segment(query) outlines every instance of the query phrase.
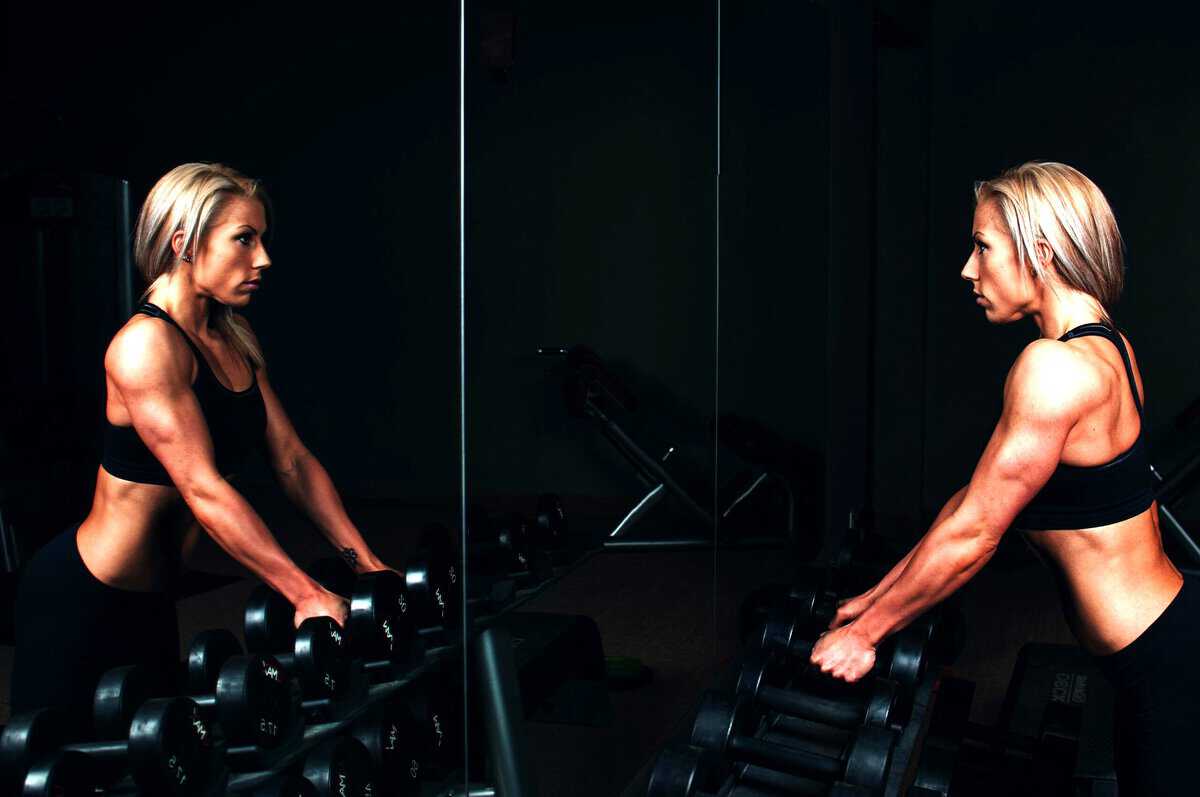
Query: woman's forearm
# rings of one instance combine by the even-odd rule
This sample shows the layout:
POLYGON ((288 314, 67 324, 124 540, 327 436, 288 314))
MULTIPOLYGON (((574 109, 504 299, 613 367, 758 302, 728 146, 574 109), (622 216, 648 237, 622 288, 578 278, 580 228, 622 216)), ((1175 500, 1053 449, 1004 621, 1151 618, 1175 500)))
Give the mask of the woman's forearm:
POLYGON ((942 522, 933 526, 913 551, 908 564, 889 589, 852 623, 873 645, 901 628, 957 590, 978 572, 994 553, 995 543, 952 515, 942 522))
MULTIPOLYGON (((888 591, 908 566, 924 537, 922 537, 906 555, 874 586, 867 593, 877 599, 888 591)), ((949 498, 940 511, 931 525, 931 529, 939 524, 955 511, 961 504, 967 488, 965 485, 949 498)))
POLYGON ((338 493, 326 470, 312 454, 306 451, 294 458, 288 469, 277 471, 281 486, 292 502, 303 510, 318 528, 322 534, 356 570, 361 572, 380 569, 384 566, 374 554, 348 516, 338 493))
POLYGON ((321 591, 320 587, 293 562, 245 498, 223 478, 211 484, 189 490, 184 497, 195 518, 217 544, 257 577, 295 604, 321 591))

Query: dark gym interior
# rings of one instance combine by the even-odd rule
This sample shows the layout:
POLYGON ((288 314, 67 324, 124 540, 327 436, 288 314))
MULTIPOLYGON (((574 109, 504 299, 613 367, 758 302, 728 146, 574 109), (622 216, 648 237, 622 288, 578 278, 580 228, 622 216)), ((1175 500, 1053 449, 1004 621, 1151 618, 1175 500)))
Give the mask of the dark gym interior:
MULTIPOLYGON (((1000 416, 1008 368, 1039 332, 1032 322, 986 323, 960 273, 970 252, 975 183, 1032 159, 1068 163, 1094 180, 1112 206, 1125 244, 1125 291, 1112 317, 1134 348, 1146 395, 1142 424, 1151 462, 1164 480, 1157 507, 1166 555, 1185 574, 1200 566, 1191 478, 1200 454, 1200 381, 1183 344, 1200 335, 1200 272, 1191 267, 1200 103, 1190 21, 1174 15, 1076 2, 896 0, 585 4, 522 0, 315 7, 255 0, 234 6, 178 7, 140 1, 113 5, 6 4, 0 170, 0 565, 0 721, 8 722, 16 589, 27 563, 51 538, 89 515, 101 456, 106 350, 146 287, 130 263, 131 220, 158 179, 182 162, 222 162, 264 183, 274 206, 266 287, 242 310, 261 342, 273 386, 302 440, 328 472, 354 525, 397 571, 424 557, 433 523, 449 541, 463 615, 427 639, 426 661, 369 694, 439 695, 446 738, 413 779, 380 777, 374 793, 616 796, 822 794, 1117 794, 1104 685, 1064 618, 1054 574, 1015 531, 1005 534, 988 565, 942 605, 908 725, 898 728, 885 786, 841 792, 827 782, 721 771, 744 785, 648 787, 663 749, 684 750, 707 690, 733 691, 769 602, 799 587, 845 598, 872 585, 920 540, 952 494, 969 481, 1000 416), (1041 671, 1093 690, 1074 702, 1036 693, 1041 671), (529 535, 519 568, 493 552, 529 535), (954 780, 932 774, 951 755, 954 780)), ((249 645, 242 615, 258 579, 204 534, 177 586, 180 660, 199 631, 221 627, 249 645)), ((233 483, 300 568, 335 554, 258 455, 233 483)), ((347 730, 373 709, 367 697, 258 768, 233 766, 206 794, 264 794, 323 738, 347 730)), ((23 793, 0 738, 0 795, 23 793)), ((107 793, 155 793, 125 777, 107 793)))

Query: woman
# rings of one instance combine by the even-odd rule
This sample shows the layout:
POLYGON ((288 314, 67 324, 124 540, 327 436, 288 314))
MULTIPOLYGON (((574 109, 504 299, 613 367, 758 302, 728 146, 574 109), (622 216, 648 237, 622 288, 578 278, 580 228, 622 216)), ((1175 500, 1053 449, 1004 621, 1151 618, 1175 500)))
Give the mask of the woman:
POLYGON ((175 168, 157 182, 142 208, 135 232, 135 261, 149 285, 138 312, 114 335, 105 357, 107 397, 104 448, 92 508, 82 523, 59 534, 29 562, 19 588, 16 607, 16 652, 11 687, 13 712, 45 706, 62 707, 81 730, 87 728, 93 691, 100 675, 113 666, 142 662, 160 673, 173 673, 178 665, 178 633, 171 583, 201 528, 255 575, 295 605, 295 623, 314 616, 347 617, 346 601, 319 586, 293 563, 249 504, 230 483, 252 448, 263 446, 284 490, 360 572, 384 568, 347 516, 326 471, 301 442, 270 385, 259 343, 246 320, 233 311, 249 304, 271 265, 264 241, 269 222, 269 201, 259 184, 220 164, 190 163, 175 168))
POLYGON ((1142 386, 1129 340, 1115 331, 1108 311, 1120 295, 1124 273, 1121 238, 1110 207, 1100 190, 1079 171, 1059 163, 1026 163, 976 187, 972 253, 962 271, 989 323, 1008 323, 1030 316, 1041 334, 1021 352, 1006 379, 1002 415, 969 483, 948 501, 918 545, 872 589, 845 602, 812 653, 812 661, 834 677, 857 681, 874 665, 874 646, 963 585, 990 559, 1007 527, 1018 527, 1055 570, 1069 624, 1082 646, 1094 656, 1117 691, 1117 768, 1121 794, 1184 794, 1193 777, 1187 747, 1193 718, 1200 710, 1200 629, 1194 617, 1200 602, 1200 586, 1182 577, 1163 551, 1142 432, 1142 386))

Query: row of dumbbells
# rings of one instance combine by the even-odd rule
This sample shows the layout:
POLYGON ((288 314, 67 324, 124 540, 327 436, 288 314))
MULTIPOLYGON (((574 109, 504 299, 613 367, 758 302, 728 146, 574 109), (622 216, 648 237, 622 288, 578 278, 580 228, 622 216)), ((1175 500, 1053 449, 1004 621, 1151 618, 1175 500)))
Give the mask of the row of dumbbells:
MULTIPOLYGON (((106 742, 63 746, 68 734, 61 717, 48 710, 14 718, 0 741, 0 776, 12 781, 1 793, 86 793, 96 780, 111 783, 115 773, 129 774, 145 793, 204 794, 216 771, 212 750, 215 731, 225 747, 224 766, 245 770, 269 760, 267 752, 299 743, 305 722, 335 721, 360 709, 367 698, 366 685, 400 678, 423 659, 427 641, 452 644, 462 609, 454 542, 445 526, 428 525, 421 534, 420 553, 401 575, 388 571, 357 576, 338 558, 320 560, 309 568, 310 575, 329 590, 350 598, 350 613, 344 629, 331 618, 311 618, 293 629, 293 606, 263 584, 253 591, 245 609, 245 637, 250 655, 242 655, 241 645, 230 631, 205 631, 191 645, 184 680, 189 698, 150 700, 148 696, 172 691, 133 666, 105 674, 97 691, 95 731, 106 742), (116 765, 93 767, 78 763, 84 754, 116 765), (161 741, 147 742, 146 731, 161 741), (76 784, 65 792, 60 784, 76 784)), ((565 514, 556 496, 541 496, 533 525, 511 515, 495 521, 476 511, 472 555, 512 557, 511 571, 525 570, 533 552, 558 549, 565 531, 565 514)), ((400 725, 411 728, 405 738, 425 738, 393 707, 388 728, 394 743, 400 725)), ((446 740, 447 713, 433 709, 424 719, 441 728, 435 738, 446 740)), ((403 768, 415 779, 427 770, 415 753, 403 768)), ((381 750, 383 725, 376 723, 371 751, 381 750)), ((366 760, 348 753, 337 760, 366 760)))
POLYGON ((554 494, 543 494, 538 499, 532 520, 518 512, 510 512, 494 515, 481 505, 473 505, 468 509, 467 522, 468 559, 479 588, 473 593, 490 598, 498 598, 497 584, 514 589, 533 588, 553 575, 556 554, 564 545, 567 527, 566 515, 561 499, 554 494))
MULTIPOLYGON (((69 744, 72 733, 60 711, 45 709, 15 716, 0 735, 0 793, 28 795, 95 795, 105 788, 147 794, 198 795, 223 793, 226 772, 262 769, 302 748, 303 712, 333 705, 331 698, 306 699, 295 673, 301 668, 323 666, 312 649, 277 655, 242 655, 239 643, 227 630, 201 632, 190 645, 181 697, 157 697, 171 691, 157 674, 132 665, 105 672, 98 685, 93 705, 93 741, 69 744)), ((271 778, 253 794, 407 794, 445 764, 452 745, 451 694, 433 673, 395 696, 375 703, 358 717, 345 736, 329 740, 308 753, 295 771, 271 778)))
MULTIPOLYGON (((174 691, 161 673, 147 673, 135 667, 118 668, 102 676, 95 703, 94 731, 104 743, 64 748, 60 742, 69 734, 57 712, 45 710, 13 718, 0 739, 0 768, 10 785, 0 793, 43 793, 77 768, 78 752, 113 763, 114 767, 99 767, 95 777, 110 783, 114 773, 129 774, 145 793, 165 793, 166 782, 179 782, 169 793, 202 794, 220 768, 253 769, 269 761, 271 751, 299 746, 305 722, 336 721, 364 707, 368 683, 400 679, 419 662, 424 651, 423 632, 444 634, 455 618, 453 558, 433 546, 407 568, 404 577, 389 571, 356 576, 339 560, 321 560, 309 570, 327 588, 350 597, 350 613, 344 629, 329 617, 310 618, 293 628, 294 609, 285 599, 262 584, 253 591, 245 609, 245 636, 250 655, 244 655, 237 638, 227 630, 204 631, 191 643, 182 681, 187 697, 150 699, 174 691), (213 739, 220 736, 226 755, 217 763, 213 739)), ((387 733, 409 723, 392 708, 387 733)), ((445 727, 445 712, 433 709, 434 723, 445 727)))
POLYGON ((812 672, 807 663, 814 643, 802 636, 836 598, 810 589, 806 599, 796 599, 806 591, 797 587, 786 605, 773 607, 761 627, 747 635, 748 648, 733 696, 706 693, 692 729, 689 749, 666 751, 656 765, 649 788, 653 797, 690 797, 694 795, 723 794, 734 789, 772 789, 777 793, 816 794, 845 793, 880 794, 890 774, 893 747, 911 718, 913 696, 930 662, 941 654, 943 618, 935 613, 919 619, 878 649, 875 671, 860 683, 849 686, 812 672), (708 762, 714 754, 728 765, 723 768, 708 762))

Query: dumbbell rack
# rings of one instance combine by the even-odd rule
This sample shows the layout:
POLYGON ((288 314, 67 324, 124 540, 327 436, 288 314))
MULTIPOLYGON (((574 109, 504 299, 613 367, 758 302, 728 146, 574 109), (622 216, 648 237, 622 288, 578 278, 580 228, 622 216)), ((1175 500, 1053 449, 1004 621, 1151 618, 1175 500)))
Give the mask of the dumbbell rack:
MULTIPOLYGON (((489 629, 503 616, 518 609, 602 551, 596 550, 583 553, 568 565, 555 565, 551 576, 536 586, 514 591, 511 599, 496 611, 476 617, 471 624, 476 641, 472 658, 480 664, 483 712, 493 767, 497 782, 493 785, 475 784, 465 791, 462 780, 452 777, 439 784, 424 784, 425 793, 442 797, 485 797, 489 795, 512 796, 533 793, 524 785, 532 782, 528 756, 514 727, 515 718, 519 713, 519 701, 511 647, 502 636, 494 638, 489 629)), ((299 735, 260 759, 261 771, 235 774, 229 778, 226 788, 229 794, 246 793, 268 782, 283 770, 302 759, 313 748, 325 740, 345 732, 374 706, 403 691, 414 683, 462 658, 462 642, 427 649, 422 662, 397 680, 370 686, 360 704, 335 721, 307 725, 299 735)))
POLYGON ((287 741, 277 749, 261 759, 263 768, 259 771, 234 775, 228 780, 227 789, 229 793, 245 792, 264 784, 276 776, 279 771, 302 759, 310 750, 326 739, 349 730, 356 720, 365 714, 374 706, 401 692, 408 686, 424 676, 434 672, 447 661, 452 661, 457 645, 431 651, 426 661, 397 680, 370 686, 366 698, 336 721, 306 725, 296 739, 287 741))

